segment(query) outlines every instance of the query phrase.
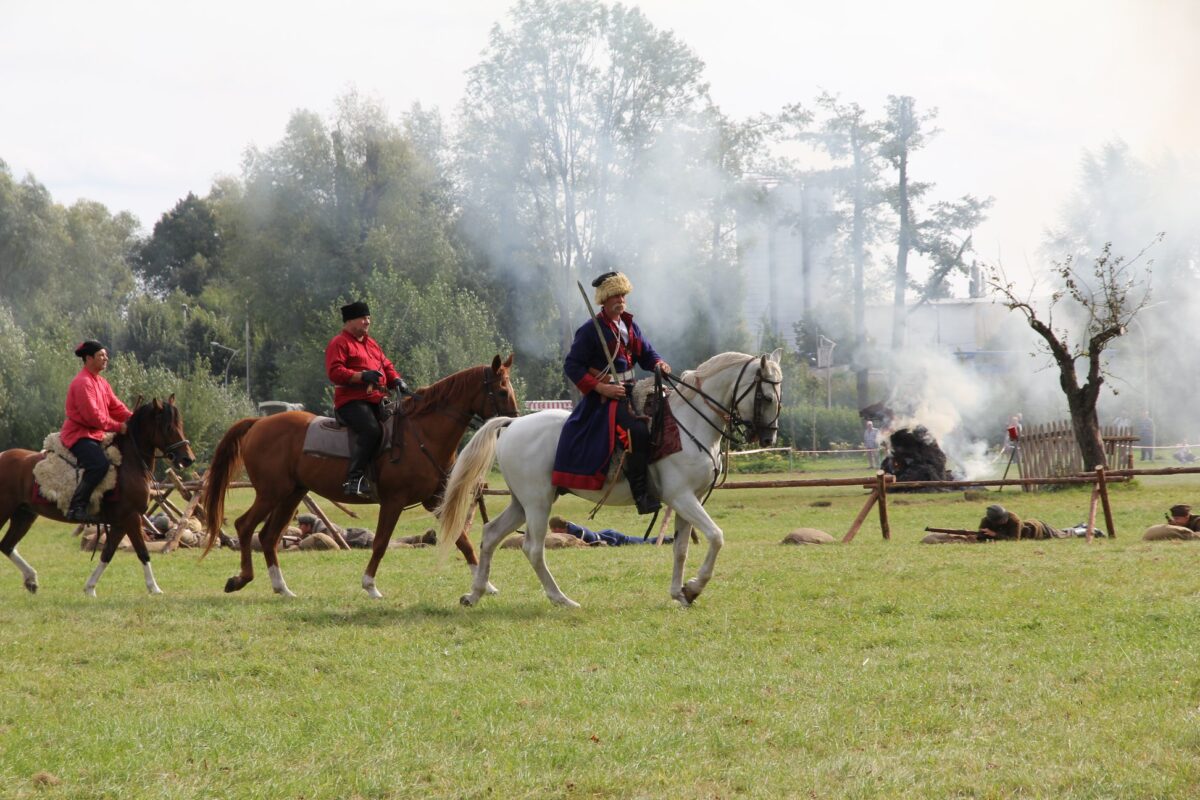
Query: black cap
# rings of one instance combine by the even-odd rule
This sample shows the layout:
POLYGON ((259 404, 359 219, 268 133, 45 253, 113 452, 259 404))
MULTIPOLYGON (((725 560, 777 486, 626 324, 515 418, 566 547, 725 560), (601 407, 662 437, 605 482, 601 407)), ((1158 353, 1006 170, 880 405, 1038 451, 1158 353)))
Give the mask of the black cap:
POLYGON ((1186 504, 1173 505, 1169 510, 1171 517, 1186 516, 1190 516, 1191 506, 1186 504))
POLYGON ((606 280, 618 274, 616 271, 610 271, 601 275, 591 282, 592 287, 597 288, 606 280))
POLYGON ((93 355, 103 349, 105 349, 104 345, 95 340, 85 340, 77 346, 74 352, 76 356, 83 358, 93 355))
POLYGON ((366 302, 362 301, 357 301, 341 307, 343 323, 351 320, 370 315, 370 311, 366 302))
POLYGON ((1005 508, 998 504, 994 504, 987 507, 986 512, 986 518, 990 520, 1003 520, 1007 512, 1005 508))

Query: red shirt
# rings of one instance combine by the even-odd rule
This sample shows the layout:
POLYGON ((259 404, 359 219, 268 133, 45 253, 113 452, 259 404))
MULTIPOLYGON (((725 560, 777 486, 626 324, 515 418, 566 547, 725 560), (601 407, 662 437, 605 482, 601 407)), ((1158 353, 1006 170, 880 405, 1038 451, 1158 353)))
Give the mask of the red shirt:
POLYGON ((401 376, 383 353, 376 341, 366 334, 360 342, 344 330, 330 340, 326 350, 325 364, 328 377, 335 386, 334 407, 339 408, 349 402, 361 400, 378 404, 387 394, 365 383, 350 383, 356 374, 366 370, 376 370, 383 374, 384 385, 389 385, 401 376))
POLYGON ((121 424, 131 417, 132 413, 116 396, 109 383, 99 374, 94 375, 84 367, 73 379, 68 390, 65 406, 66 420, 59 435, 63 444, 68 449, 84 437, 100 441, 106 432, 117 432, 121 424))

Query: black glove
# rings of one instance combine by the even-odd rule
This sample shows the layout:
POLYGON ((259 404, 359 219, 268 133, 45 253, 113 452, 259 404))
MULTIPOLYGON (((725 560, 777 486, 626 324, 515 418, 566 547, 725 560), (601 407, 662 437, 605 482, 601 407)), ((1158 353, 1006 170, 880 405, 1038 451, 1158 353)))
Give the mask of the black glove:
POLYGON ((362 379, 365 384, 377 385, 381 385, 383 381, 383 374, 376 370, 364 370, 361 374, 362 379))
POLYGON ((398 377, 391 382, 390 388, 402 395, 408 395, 412 393, 402 377, 398 377))

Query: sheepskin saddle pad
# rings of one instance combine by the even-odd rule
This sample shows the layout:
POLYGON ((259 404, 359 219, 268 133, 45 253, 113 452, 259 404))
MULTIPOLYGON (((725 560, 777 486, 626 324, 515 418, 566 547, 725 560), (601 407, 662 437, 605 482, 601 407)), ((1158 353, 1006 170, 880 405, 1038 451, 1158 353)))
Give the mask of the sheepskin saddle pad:
MULTIPOLYGON (((334 418, 317 416, 308 424, 303 445, 303 452, 310 455, 348 459, 350 454, 350 440, 354 433, 350 428, 340 425, 334 418)), ((391 415, 383 423, 383 434, 379 450, 383 451, 391 446, 396 415, 391 415)))
MULTIPOLYGON (((59 432, 53 432, 46 437, 43 444, 43 450, 48 456, 34 466, 33 475, 41 495, 54 504, 65 514, 82 475, 82 471, 75 457, 61 442, 59 432)), ((88 516, 94 516, 99 512, 102 496, 117 486, 117 468, 121 462, 121 453, 113 443, 115 433, 108 433, 100 440, 106 454, 112 465, 96 490, 92 493, 88 508, 88 516)))

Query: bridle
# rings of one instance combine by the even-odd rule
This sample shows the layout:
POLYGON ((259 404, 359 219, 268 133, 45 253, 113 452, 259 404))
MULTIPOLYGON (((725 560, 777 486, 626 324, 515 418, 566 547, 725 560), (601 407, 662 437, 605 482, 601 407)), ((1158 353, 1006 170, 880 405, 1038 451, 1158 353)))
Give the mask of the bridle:
POLYGON ((500 384, 496 374, 490 367, 484 366, 484 403, 486 412, 486 404, 489 399, 492 405, 492 417, 498 416, 507 415, 505 411, 501 408, 498 393, 498 388, 500 384))
MULTIPOLYGON (((183 459, 177 457, 177 452, 190 446, 190 440, 183 438, 162 448, 151 447, 148 455, 142 451, 142 445, 137 434, 134 430, 130 430, 129 434, 144 471, 149 472, 151 463, 158 455, 170 459, 173 465, 177 467, 183 466, 183 459)), ((159 432, 164 440, 171 432, 172 424, 177 417, 178 411, 172 403, 165 403, 161 405, 163 411, 170 409, 169 416, 158 415, 159 432)), ((135 429, 141 426, 139 416, 136 412, 129 420, 135 429)))
MULTIPOLYGON (((679 397, 725 440, 734 444, 743 444, 759 440, 765 440, 778 431, 778 422, 781 411, 780 380, 772 380, 764 375, 761 357, 752 357, 743 364, 735 382, 730 406, 726 406, 703 390, 698 379, 694 385, 666 374, 662 378, 675 387, 688 389, 703 399, 705 404, 724 424, 719 426, 683 393, 679 392, 679 397), (751 418, 748 422, 740 411, 741 403, 752 391, 754 396, 751 418), (753 379, 741 390, 742 383, 746 376, 750 364, 756 361, 760 364, 753 379), (766 415, 774 404, 774 416, 767 420, 766 415), (773 386, 772 395, 768 394, 763 386, 773 386)), ((697 445, 704 449, 691 433, 680 426, 697 445)))
MULTIPOLYGON (((501 407, 498 392, 500 381, 496 380, 496 372, 486 365, 480 368, 484 371, 482 388, 484 412, 490 399, 494 416, 507 415, 501 407)), ((443 486, 449 475, 449 470, 439 464, 426 444, 419 427, 414 425, 412 430, 419 450, 441 477, 443 486)), ((447 408, 439 403, 430 411, 448 416, 471 427, 473 422, 481 416, 473 411, 456 408, 447 408)), ((419 399, 419 395, 413 394, 414 398, 419 399)), ((422 503, 416 502, 410 508, 422 503)))

